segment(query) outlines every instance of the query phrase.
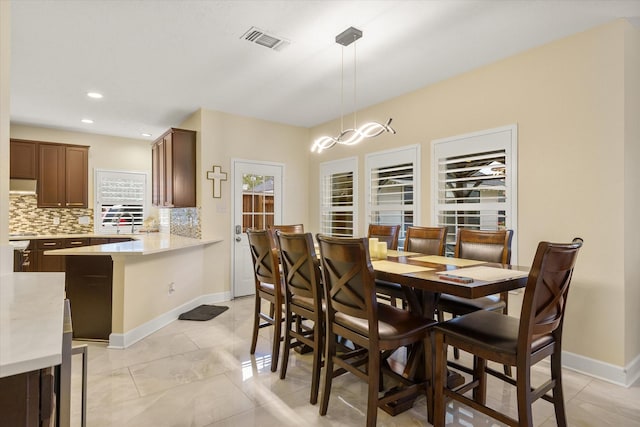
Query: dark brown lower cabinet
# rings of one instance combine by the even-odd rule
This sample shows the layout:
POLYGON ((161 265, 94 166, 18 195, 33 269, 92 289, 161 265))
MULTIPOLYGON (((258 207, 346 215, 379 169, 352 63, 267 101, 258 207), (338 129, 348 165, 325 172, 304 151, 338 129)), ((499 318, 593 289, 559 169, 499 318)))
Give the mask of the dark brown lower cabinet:
POLYGON ((113 263, 110 256, 94 256, 75 255, 66 257, 66 296, 70 301, 73 324, 73 339, 108 340, 111 332, 112 310, 112 279, 113 263))
POLYGON ((53 426, 55 422, 54 409, 54 379, 52 367, 11 376, 0 379, 0 427, 36 427, 53 426))

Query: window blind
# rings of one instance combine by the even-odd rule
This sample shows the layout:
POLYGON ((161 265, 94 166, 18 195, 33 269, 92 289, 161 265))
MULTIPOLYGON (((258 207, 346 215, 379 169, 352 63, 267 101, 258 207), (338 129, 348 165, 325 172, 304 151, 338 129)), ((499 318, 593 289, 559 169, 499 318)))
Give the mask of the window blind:
POLYGON ((320 228, 322 233, 340 237, 354 237, 356 210, 357 190, 355 169, 357 164, 355 159, 345 159, 334 162, 328 162, 321 165, 321 199, 320 228))
POLYGON ((462 228, 481 230, 513 229, 515 225, 514 217, 515 202, 514 177, 515 165, 514 148, 515 142, 514 137, 515 129, 509 128, 498 133, 489 131, 470 138, 465 136, 444 141, 434 144, 433 168, 435 172, 434 204, 434 225, 448 227, 447 242, 447 253, 452 255, 455 245, 457 231, 462 228))
POLYGON ((97 232, 106 233, 112 233, 116 231, 116 227, 122 227, 141 226, 143 222, 146 199, 146 174, 134 172, 104 171, 97 170, 95 178, 96 195, 95 226, 97 232))

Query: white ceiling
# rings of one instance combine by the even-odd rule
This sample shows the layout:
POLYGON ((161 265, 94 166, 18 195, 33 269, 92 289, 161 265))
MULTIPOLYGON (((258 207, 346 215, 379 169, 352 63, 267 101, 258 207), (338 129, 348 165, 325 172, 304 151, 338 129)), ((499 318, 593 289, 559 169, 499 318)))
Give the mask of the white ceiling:
MULTIPOLYGON (((340 1, 282 0, 278 1, 180 0, 12 0, 11 11, 12 40, 11 65, 11 121, 17 123, 136 138, 146 131, 155 136, 180 123, 200 107, 308 128, 340 116, 341 47, 334 42, 335 36, 351 25, 363 30, 365 36, 357 42, 357 108, 362 108, 597 25, 626 16, 637 26, 640 20, 640 0, 615 1, 493 0, 458 1, 448 0, 340 1), (292 41, 283 51, 273 51, 240 38, 252 25, 292 41), (88 90, 104 93, 102 100, 88 99, 88 90), (81 123, 82 118, 93 118, 94 124, 81 123)), ((352 49, 345 50, 345 75, 346 111, 351 110, 352 49)))

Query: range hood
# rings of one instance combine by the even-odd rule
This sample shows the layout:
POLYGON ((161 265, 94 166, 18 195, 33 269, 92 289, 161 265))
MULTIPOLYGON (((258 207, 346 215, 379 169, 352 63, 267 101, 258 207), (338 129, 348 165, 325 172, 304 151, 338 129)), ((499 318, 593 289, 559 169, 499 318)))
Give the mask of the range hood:
POLYGON ((36 195, 37 182, 36 180, 22 179, 10 179, 10 194, 31 195, 36 195))

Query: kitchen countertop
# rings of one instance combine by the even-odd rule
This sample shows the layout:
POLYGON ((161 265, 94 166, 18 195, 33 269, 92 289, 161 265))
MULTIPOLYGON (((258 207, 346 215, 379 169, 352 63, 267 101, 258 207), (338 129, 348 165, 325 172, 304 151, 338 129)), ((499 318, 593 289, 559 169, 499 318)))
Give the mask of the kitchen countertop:
POLYGON ((63 328, 65 273, 0 273, 0 378, 57 365, 61 363, 63 328))
MULTIPOLYGON (((222 241, 222 239, 195 239, 171 234, 161 233, 143 233, 139 234, 100 235, 92 234, 59 235, 54 238, 106 237, 126 237, 134 239, 132 241, 99 245, 85 246, 63 249, 58 249, 46 251, 44 255, 147 255, 193 247, 201 246, 222 241)), ((45 238, 39 236, 36 238, 45 238)))

